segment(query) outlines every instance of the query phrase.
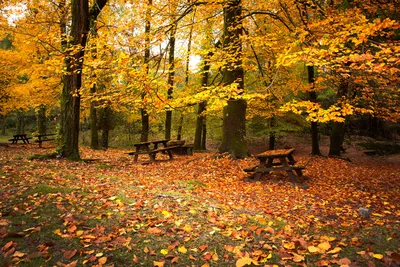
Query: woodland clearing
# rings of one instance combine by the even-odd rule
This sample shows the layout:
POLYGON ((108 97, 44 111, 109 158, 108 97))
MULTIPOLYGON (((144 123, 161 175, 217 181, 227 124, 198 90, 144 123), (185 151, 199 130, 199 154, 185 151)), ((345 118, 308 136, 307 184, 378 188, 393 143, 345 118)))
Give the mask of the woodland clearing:
POLYGON ((341 159, 309 156, 306 148, 296 149, 296 160, 306 166, 304 173, 308 178, 306 188, 292 186, 286 173, 274 173, 257 181, 250 180, 243 169, 257 163, 254 158, 232 160, 228 158, 215 158, 213 153, 196 153, 192 156, 177 156, 172 160, 149 164, 133 163, 133 158, 125 154, 126 150, 110 149, 106 151, 81 148, 82 161, 73 162, 63 159, 38 157, 54 150, 48 147, 40 148, 35 145, 0 145, 0 262, 6 266, 251 266, 398 266, 400 262, 400 208, 400 171, 399 156, 365 156, 358 147, 350 147, 346 155, 351 161, 341 159), (360 209, 368 209, 369 215, 360 215, 360 209))

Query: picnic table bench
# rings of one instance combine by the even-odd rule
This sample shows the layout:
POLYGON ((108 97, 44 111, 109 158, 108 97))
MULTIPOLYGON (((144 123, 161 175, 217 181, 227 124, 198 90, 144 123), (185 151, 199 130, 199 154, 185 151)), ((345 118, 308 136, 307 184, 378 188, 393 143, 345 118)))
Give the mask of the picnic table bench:
POLYGON ((135 144, 134 145, 136 149, 132 152, 129 152, 126 154, 130 155, 134 155, 134 162, 137 162, 138 158, 138 156, 142 154, 146 154, 149 155, 151 161, 154 162, 156 159, 156 154, 160 152, 162 152, 167 153, 170 159, 174 158, 171 152, 171 151, 180 146, 168 146, 167 144, 169 140, 165 139, 166 140, 156 140, 152 141, 142 142, 135 144), (159 143, 163 145, 163 147, 158 147, 159 143), (153 147, 150 146, 153 145, 153 147))
POLYGON ((255 166, 251 168, 244 169, 245 172, 254 172, 254 176, 253 174, 251 178, 258 179, 264 174, 268 174, 272 171, 285 171, 287 172, 292 183, 296 182, 296 177, 299 177, 303 175, 302 170, 306 167, 298 165, 295 165, 296 162, 293 156, 294 149, 292 148, 290 149, 269 150, 255 156, 259 161, 259 165, 255 166), (275 162, 277 158, 278 162, 275 162))
POLYGON ((17 144, 19 140, 23 142, 25 144, 29 144, 29 139, 33 139, 32 138, 28 138, 26 134, 15 134, 17 135, 13 135, 13 137, 14 138, 7 140, 12 142, 12 144, 17 144))
POLYGON ((42 143, 48 141, 52 141, 56 139, 52 136, 56 136, 56 134, 42 134, 40 135, 36 135, 37 139, 37 140, 34 141, 37 143, 38 143, 40 148, 42 147, 42 143))

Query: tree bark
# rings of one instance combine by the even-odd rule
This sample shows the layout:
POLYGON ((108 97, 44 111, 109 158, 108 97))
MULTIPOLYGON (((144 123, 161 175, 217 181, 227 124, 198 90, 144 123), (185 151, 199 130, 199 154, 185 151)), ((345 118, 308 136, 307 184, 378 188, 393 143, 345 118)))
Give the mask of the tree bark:
POLYGON ((70 36, 71 40, 67 45, 67 56, 65 60, 66 73, 63 76, 63 87, 61 99, 61 124, 60 139, 61 143, 60 152, 62 156, 71 160, 79 160, 80 156, 78 147, 79 143, 80 104, 80 91, 82 83, 82 77, 83 61, 89 30, 89 26, 90 20, 95 20, 108 0, 96 0, 89 14, 89 5, 88 0, 72 0, 71 5, 71 25, 70 36), (73 53, 72 55, 68 53, 73 53))
MULTIPOLYGON (((147 76, 149 73, 150 50, 151 49, 150 42, 151 18, 151 10, 152 0, 148 0, 148 6, 146 10, 145 34, 145 51, 144 58, 145 70, 147 76)), ((140 111, 141 113, 141 120, 142 124, 141 135, 140 141, 144 142, 148 141, 149 129, 149 115, 145 106, 143 106, 140 111)), ((142 101, 146 96, 146 88, 142 93, 142 101)))
MULTIPOLYGON (((173 24, 172 27, 169 42, 169 64, 168 85, 168 90, 167 94, 169 99, 173 98, 172 97, 174 83, 175 69, 174 59, 175 49, 175 36, 177 28, 177 24, 173 24)), ((165 139, 171 139, 172 116, 172 110, 168 109, 166 112, 165 131, 165 139)))
POLYGON ((105 149, 107 149, 109 146, 109 133, 112 127, 111 128, 111 123, 112 111, 109 105, 108 105, 101 111, 103 112, 102 116, 101 125, 102 132, 101 141, 101 146, 105 149))
MULTIPOLYGON (((321 155, 319 144, 318 122, 311 122, 311 126, 312 144, 312 149, 311 154, 314 155, 321 155)), ((308 76, 308 83, 312 85, 312 89, 309 93, 309 98, 311 102, 317 102, 317 95, 314 89, 315 75, 315 71, 313 66, 307 66, 308 76)))
MULTIPOLYGON (((242 30, 242 15, 241 0, 228 0, 224 8, 224 37, 223 48, 229 56, 228 62, 223 70, 223 81, 225 85, 237 84, 237 89, 242 90, 244 89, 244 71, 242 65, 242 46, 241 42, 242 30)), ((247 105, 245 100, 241 99, 230 99, 223 111, 223 130, 222 143, 219 149, 219 152, 228 152, 234 158, 243 158, 249 155, 246 142, 246 126, 245 122, 246 107, 247 105)))
POLYGON ((1 135, 5 136, 6 134, 6 116, 2 115, 4 116, 1 116, 1 118, 2 124, 1 135))
MULTIPOLYGON (((340 156, 341 154, 342 146, 343 144, 344 122, 333 122, 332 126, 332 130, 330 138, 330 143, 329 156, 340 156)), ((350 82, 344 79, 342 80, 340 84, 338 89, 337 94, 338 99, 346 95, 348 91, 349 83, 350 82)))
POLYGON ((41 105, 37 111, 37 128, 38 134, 43 135, 41 134, 46 134, 46 109, 44 105, 41 105))
MULTIPOLYGON (((205 120, 204 111, 206 111, 206 101, 203 101, 198 104, 197 118, 196 123, 195 135, 194 142, 194 150, 202 150, 202 141, 204 136, 204 132, 205 120)), ((204 72, 203 75, 205 74, 204 72)))
MULTIPOLYGON (((203 101, 198 104, 197 118, 196 123, 195 135, 194 144, 194 150, 205 150, 205 144, 203 146, 203 141, 205 142, 207 137, 203 135, 206 134, 206 130, 202 128, 204 128, 206 124, 206 118, 204 112, 206 111, 207 101, 203 101)), ((211 51, 204 59, 203 68, 201 75, 201 81, 202 87, 207 87, 208 85, 209 74, 210 66, 210 58, 212 55, 211 51)))
POLYGON ((270 121, 270 125, 271 131, 269 135, 269 141, 268 148, 269 150, 273 150, 275 147, 276 136, 274 131, 272 129, 275 127, 276 121, 275 117, 271 117, 270 121))
POLYGON ((181 140, 182 138, 182 132, 184 117, 182 113, 181 113, 178 124, 177 133, 177 140, 181 140))

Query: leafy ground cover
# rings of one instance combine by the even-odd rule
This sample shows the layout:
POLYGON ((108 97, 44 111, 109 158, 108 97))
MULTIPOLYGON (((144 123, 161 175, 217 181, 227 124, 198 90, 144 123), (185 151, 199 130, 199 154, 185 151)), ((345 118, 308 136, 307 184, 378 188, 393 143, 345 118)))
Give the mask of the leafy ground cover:
POLYGON ((305 166, 306 186, 292 186, 285 173, 274 173, 257 181, 250 180, 242 169, 257 164, 253 158, 234 161, 228 158, 215 158, 212 153, 197 153, 193 156, 179 156, 170 161, 163 161, 153 164, 144 164, 145 156, 136 163, 122 150, 96 151, 82 148, 83 162, 70 162, 62 159, 31 156, 49 154, 53 150, 30 145, 0 146, 0 264, 7 266, 249 266, 397 266, 400 262, 400 208, 400 166, 398 157, 382 156, 367 157, 360 152, 351 155, 352 162, 334 158, 312 157, 300 151, 294 157, 305 166))

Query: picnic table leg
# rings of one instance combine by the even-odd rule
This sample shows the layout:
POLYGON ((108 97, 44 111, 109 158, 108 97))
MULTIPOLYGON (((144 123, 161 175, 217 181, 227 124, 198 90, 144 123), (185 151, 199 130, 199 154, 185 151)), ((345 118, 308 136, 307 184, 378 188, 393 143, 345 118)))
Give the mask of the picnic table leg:
MULTIPOLYGON (((289 177, 292 184, 294 184, 296 181, 296 176, 293 172, 292 170, 288 169, 286 171, 289 177)), ((287 167, 289 166, 285 158, 286 157, 279 157, 279 159, 283 167, 287 167)))
POLYGON ((257 169, 266 167, 266 165, 268 166, 270 164, 270 160, 268 158, 268 163, 267 165, 266 163, 267 159, 266 158, 262 158, 261 160, 260 158, 260 163, 257 168, 256 166, 254 177, 253 175, 253 177, 255 180, 259 180, 264 172, 257 172, 257 169))
POLYGON ((289 162, 289 165, 294 165, 296 162, 292 154, 290 154, 287 156, 289 160, 288 164, 289 162))
POLYGON ((154 162, 156 159, 156 153, 152 152, 149 152, 149 156, 151 161, 154 162))
POLYGON ((167 152, 170 159, 173 159, 173 156, 171 150, 167 150, 166 152, 167 152))

